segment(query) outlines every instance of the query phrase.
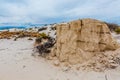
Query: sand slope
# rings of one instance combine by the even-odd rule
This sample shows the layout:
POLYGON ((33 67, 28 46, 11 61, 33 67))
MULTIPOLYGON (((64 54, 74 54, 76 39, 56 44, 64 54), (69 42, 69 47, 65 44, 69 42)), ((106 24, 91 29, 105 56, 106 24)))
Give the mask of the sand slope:
POLYGON ((67 72, 63 72, 61 69, 54 66, 48 61, 43 58, 36 58, 30 55, 34 52, 32 50, 34 41, 30 41, 26 39, 28 38, 24 38, 16 41, 13 41, 13 39, 9 40, 3 39, 4 40, 0 40, 0 80, 106 80, 105 78, 105 74, 107 79, 108 80, 120 80, 120 68, 118 67, 117 69, 99 73, 97 72, 90 72, 76 71, 72 71, 72 70, 67 72))

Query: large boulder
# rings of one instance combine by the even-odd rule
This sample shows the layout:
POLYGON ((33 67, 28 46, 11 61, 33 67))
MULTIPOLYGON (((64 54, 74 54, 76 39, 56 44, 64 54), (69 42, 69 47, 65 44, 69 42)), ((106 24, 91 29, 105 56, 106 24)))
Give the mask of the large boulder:
POLYGON ((115 41, 111 35, 110 31, 107 25, 103 22, 97 20, 91 19, 81 19, 83 20, 78 20, 67 23, 60 24, 56 26, 57 28, 57 37, 56 50, 54 50, 55 55, 57 56, 60 61, 64 62, 68 62, 72 64, 81 63, 87 60, 88 60, 94 56, 94 55, 104 51, 111 50, 117 50, 115 49, 119 48, 119 44, 115 41))

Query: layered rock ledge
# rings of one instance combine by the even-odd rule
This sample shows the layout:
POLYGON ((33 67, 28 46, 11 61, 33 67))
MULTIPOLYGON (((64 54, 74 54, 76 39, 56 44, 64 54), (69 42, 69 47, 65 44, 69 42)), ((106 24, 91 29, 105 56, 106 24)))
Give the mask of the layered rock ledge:
POLYGON ((59 24, 55 27, 57 27, 57 40, 56 47, 53 49, 52 54, 53 56, 57 56, 58 59, 62 62, 69 62, 71 64, 83 63, 85 61, 90 59, 95 55, 101 52, 107 51, 111 51, 115 50, 119 48, 119 44, 117 42, 112 36, 110 31, 107 25, 103 22, 93 19, 81 19, 83 20, 78 20, 67 23, 59 24))

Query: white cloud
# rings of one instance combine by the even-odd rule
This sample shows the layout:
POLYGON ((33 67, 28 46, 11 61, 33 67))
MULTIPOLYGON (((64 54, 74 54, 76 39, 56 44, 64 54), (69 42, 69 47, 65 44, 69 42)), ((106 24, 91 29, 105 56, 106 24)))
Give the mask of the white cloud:
POLYGON ((119 13, 120 9, 120 4, 119 6, 120 0, 98 0, 100 1, 96 0, 18 0, 0 0, 0 23, 5 22, 19 22, 17 23, 26 22, 33 22, 33 23, 37 22, 42 23, 53 22, 58 19, 58 21, 63 20, 66 18, 65 20, 78 18, 91 17, 99 19, 105 19, 103 20, 110 18, 110 19, 115 17, 119 17, 120 15, 119 13), (64 19, 61 19, 62 18, 64 19))

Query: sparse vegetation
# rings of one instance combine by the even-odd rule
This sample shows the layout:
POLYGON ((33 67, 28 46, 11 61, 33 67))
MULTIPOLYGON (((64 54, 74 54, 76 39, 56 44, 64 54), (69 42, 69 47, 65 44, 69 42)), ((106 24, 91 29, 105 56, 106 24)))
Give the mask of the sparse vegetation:
POLYGON ((29 28, 29 30, 32 30, 32 28, 29 28))
POLYGON ((7 39, 13 37, 21 38, 26 37, 38 37, 39 35, 39 33, 37 32, 33 32, 21 31, 15 32, 3 31, 4 32, 0 32, 0 39, 7 39))
POLYGON ((56 26, 52 27, 51 26, 51 30, 56 30, 56 26))
POLYGON ((39 28, 38 31, 42 31, 47 29, 47 27, 41 27, 43 28, 39 28))
POLYGON ((49 37, 44 33, 40 33, 38 37, 37 36, 35 42, 38 44, 42 42, 42 39, 47 39, 49 37))
POLYGON ((35 43, 38 44, 42 42, 42 38, 40 37, 38 37, 35 39, 35 43))
POLYGON ((34 40, 32 38, 28 38, 28 40, 34 40))
POLYGON ((38 45, 36 46, 35 47, 39 53, 40 55, 44 56, 51 52, 50 48, 52 48, 53 47, 55 43, 55 39, 51 37, 47 37, 46 39, 48 40, 44 42, 44 38, 40 37, 37 37, 35 41, 35 45, 38 45))
POLYGON ((15 36, 14 41, 17 41, 18 38, 16 37, 15 36))
POLYGON ((48 36, 44 33, 40 33, 40 37, 46 39, 48 36))
POLYGON ((120 28, 116 28, 118 29, 115 29, 115 32, 118 34, 120 34, 120 28))
POLYGON ((119 26, 120 27, 118 24, 112 23, 106 23, 108 26, 110 30, 110 31, 114 32, 112 31, 116 31, 116 28, 117 30, 119 26))

